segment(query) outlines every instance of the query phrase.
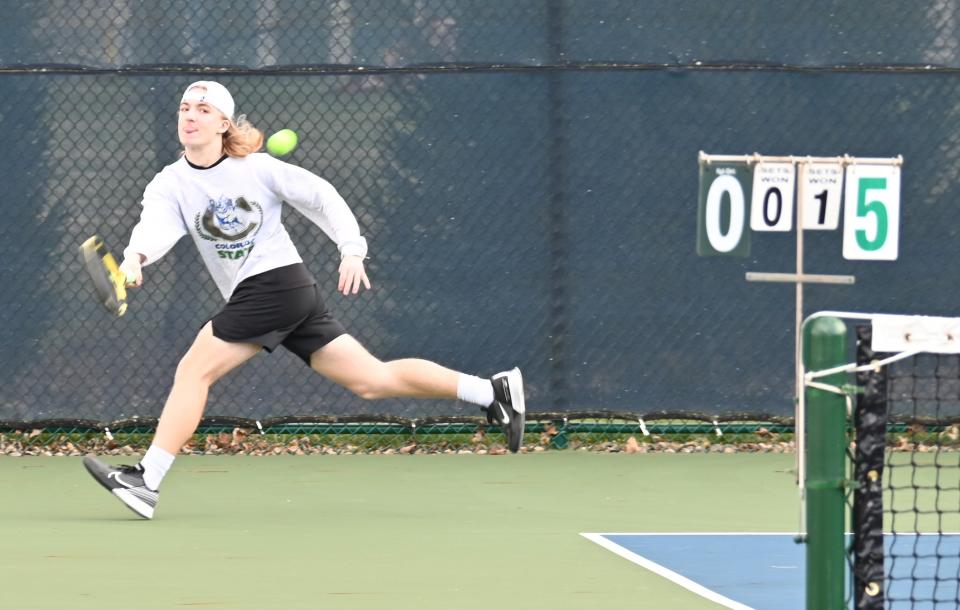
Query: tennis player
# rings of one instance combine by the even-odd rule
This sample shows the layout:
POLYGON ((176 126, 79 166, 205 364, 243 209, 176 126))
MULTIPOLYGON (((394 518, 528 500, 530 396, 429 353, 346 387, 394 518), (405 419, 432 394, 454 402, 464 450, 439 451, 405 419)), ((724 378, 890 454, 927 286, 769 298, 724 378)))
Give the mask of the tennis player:
POLYGON ((422 359, 406 359, 384 362, 371 355, 328 311, 316 281, 303 263, 281 220, 282 202, 288 203, 321 228, 337 244, 341 257, 337 289, 345 295, 355 295, 371 286, 364 267, 367 246, 354 215, 332 185, 310 172, 259 152, 264 136, 241 116, 234 119, 235 103, 229 91, 219 83, 200 80, 187 87, 179 106, 178 135, 185 154, 164 169, 145 187, 139 223, 133 229, 121 268, 133 288, 143 285, 142 268, 160 260, 184 235, 190 235, 227 304, 203 326, 180 361, 151 445, 137 465, 112 466, 88 456, 83 463, 92 476, 138 515, 152 519, 160 485, 178 453, 199 425, 210 388, 217 380, 264 349, 270 352, 280 345, 297 355, 313 370, 365 399, 404 397, 459 399, 481 406, 489 422, 503 427, 510 452, 519 451, 526 419, 522 375, 516 367, 487 379, 461 373, 422 359))

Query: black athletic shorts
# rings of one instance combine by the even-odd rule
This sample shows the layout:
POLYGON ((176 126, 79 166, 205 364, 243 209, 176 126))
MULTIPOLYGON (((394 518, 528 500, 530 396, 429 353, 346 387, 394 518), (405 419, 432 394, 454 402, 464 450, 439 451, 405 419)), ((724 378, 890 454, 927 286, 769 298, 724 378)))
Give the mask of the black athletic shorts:
POLYGON ((340 323, 332 317, 320 296, 315 280, 302 263, 274 269, 246 278, 239 284, 222 310, 212 318, 213 335, 225 341, 256 344, 271 352, 280 344, 310 365, 310 355, 346 331, 340 323))

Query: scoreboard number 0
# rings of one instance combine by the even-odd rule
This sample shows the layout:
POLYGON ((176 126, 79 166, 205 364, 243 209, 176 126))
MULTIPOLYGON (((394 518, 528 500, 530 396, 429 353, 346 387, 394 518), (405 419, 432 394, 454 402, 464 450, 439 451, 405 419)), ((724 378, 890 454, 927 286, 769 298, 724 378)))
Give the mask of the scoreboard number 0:
POLYGON ((745 214, 745 197, 739 182, 730 175, 718 177, 712 184, 708 193, 706 207, 706 226, 707 236, 711 246, 720 253, 728 253, 734 250, 739 243, 743 233, 745 214), (724 210, 728 219, 726 232, 722 227, 724 210), (724 195, 729 203, 728 210, 723 209, 724 195))
POLYGON ((747 201, 744 190, 750 188, 751 176, 749 169, 745 164, 712 164, 705 167, 701 167, 697 251, 700 256, 722 255, 745 256, 749 254, 749 234, 747 230, 747 201))
POLYGON ((763 220, 766 226, 776 226, 781 218, 783 203, 783 197, 779 188, 772 187, 767 190, 763 200, 763 220), (770 203, 775 196, 776 201, 775 214, 770 214, 770 203))
POLYGON ((755 231, 771 231, 786 232, 792 230, 794 211, 795 168, 793 163, 761 162, 755 167, 753 179, 750 228, 755 231))

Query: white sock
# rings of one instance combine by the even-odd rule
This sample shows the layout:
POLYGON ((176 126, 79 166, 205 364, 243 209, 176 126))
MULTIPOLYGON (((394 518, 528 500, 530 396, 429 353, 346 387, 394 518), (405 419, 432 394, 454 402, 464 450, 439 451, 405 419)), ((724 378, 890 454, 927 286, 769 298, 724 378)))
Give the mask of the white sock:
POLYGON ((140 465, 144 470, 143 477, 145 485, 152 490, 157 490, 162 480, 170 468, 176 456, 152 444, 141 460, 140 465))
POLYGON ((494 400, 494 393, 492 384, 489 380, 470 375, 460 374, 458 382, 457 395, 459 399, 468 402, 481 406, 486 407, 492 404, 494 400))

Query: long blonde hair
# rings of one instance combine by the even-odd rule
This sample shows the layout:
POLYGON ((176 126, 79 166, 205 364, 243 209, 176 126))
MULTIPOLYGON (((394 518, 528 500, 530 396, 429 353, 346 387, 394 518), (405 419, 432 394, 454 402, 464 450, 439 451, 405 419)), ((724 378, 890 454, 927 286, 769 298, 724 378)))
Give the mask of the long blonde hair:
POLYGON ((227 156, 241 158, 258 151, 262 147, 264 140, 264 133, 259 130, 246 120, 246 115, 240 115, 236 121, 230 120, 228 130, 223 135, 223 151, 227 156))

